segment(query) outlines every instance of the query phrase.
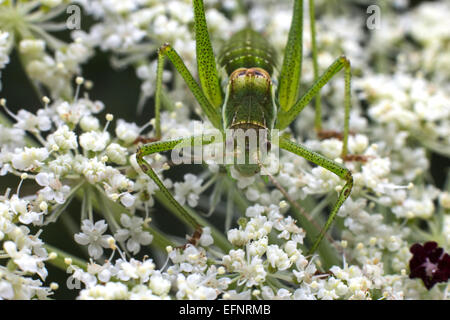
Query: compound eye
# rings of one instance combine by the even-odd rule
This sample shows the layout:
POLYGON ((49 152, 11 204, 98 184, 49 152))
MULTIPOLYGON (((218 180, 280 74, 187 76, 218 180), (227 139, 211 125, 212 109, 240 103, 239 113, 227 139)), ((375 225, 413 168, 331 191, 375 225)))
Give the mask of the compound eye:
POLYGON ((247 73, 246 72, 245 70, 241 71, 240 71, 238 75, 239 76, 243 76, 247 73))
POLYGON ((257 76, 263 76, 263 74, 261 72, 257 71, 256 71, 253 73, 257 76))

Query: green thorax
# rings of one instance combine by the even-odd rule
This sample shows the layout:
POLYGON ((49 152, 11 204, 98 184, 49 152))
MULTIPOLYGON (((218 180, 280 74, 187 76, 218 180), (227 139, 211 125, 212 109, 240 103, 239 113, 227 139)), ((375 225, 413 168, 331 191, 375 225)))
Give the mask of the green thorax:
POLYGON ((219 63, 224 67, 227 72, 229 77, 223 109, 223 113, 224 129, 234 129, 263 128, 272 129, 276 116, 276 106, 274 100, 274 92, 271 79, 271 74, 274 69, 274 63, 275 55, 274 51, 263 36, 250 29, 245 29, 235 34, 231 38, 225 45, 219 57, 219 63))

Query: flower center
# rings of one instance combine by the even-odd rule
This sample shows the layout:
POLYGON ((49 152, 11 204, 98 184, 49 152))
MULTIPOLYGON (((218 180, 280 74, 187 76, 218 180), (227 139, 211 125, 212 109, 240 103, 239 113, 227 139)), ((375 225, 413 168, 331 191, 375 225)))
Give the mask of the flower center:
POLYGON ((3 7, 2 7, 0 15, 0 28, 7 31, 13 32, 20 33, 27 29, 26 26, 26 22, 25 24, 24 18, 20 11, 15 8, 3 7))
POLYGON ((437 271, 438 267, 438 265, 434 263, 431 262, 428 257, 427 257, 425 262, 422 264, 425 268, 426 275, 429 277, 432 277, 435 272, 437 271))

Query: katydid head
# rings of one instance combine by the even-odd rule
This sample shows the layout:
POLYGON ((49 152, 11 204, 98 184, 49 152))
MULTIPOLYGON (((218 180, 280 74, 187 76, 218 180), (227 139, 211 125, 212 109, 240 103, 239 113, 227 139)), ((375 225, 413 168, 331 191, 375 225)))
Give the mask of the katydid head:
POLYGON ((260 163, 264 161, 265 155, 270 144, 268 132, 273 128, 276 115, 276 107, 274 103, 272 84, 270 76, 264 69, 256 67, 250 68, 237 68, 230 76, 223 111, 224 129, 231 132, 230 138, 227 142, 233 144, 234 163, 237 171, 244 176, 250 176, 260 172, 260 163))
POLYGON ((244 127, 249 125, 271 130, 274 126, 277 108, 274 102, 274 93, 271 78, 267 71, 261 68, 253 67, 251 68, 238 68, 229 77, 223 109, 223 121, 224 129, 237 128, 244 127))
POLYGON ((229 78, 229 85, 233 94, 240 96, 245 96, 250 94, 254 97, 256 95, 262 99, 264 99, 267 93, 271 94, 270 93, 272 87, 272 83, 271 78, 268 72, 262 68, 256 67, 250 68, 239 68, 232 72, 229 78))

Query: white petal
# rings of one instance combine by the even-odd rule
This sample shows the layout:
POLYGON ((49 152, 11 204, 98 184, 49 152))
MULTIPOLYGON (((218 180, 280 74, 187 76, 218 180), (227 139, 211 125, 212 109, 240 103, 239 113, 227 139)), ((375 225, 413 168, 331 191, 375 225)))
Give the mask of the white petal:
POLYGON ((59 204, 63 204, 65 202, 64 195, 62 192, 55 192, 54 194, 54 198, 55 202, 57 202, 59 204))
POLYGON ((94 229, 94 225, 93 224, 89 219, 86 219, 82 221, 82 223, 81 230, 85 233, 87 234, 92 233, 93 229, 94 229))
POLYGON ((89 238, 86 234, 82 233, 79 233, 74 235, 74 238, 77 243, 83 245, 88 245, 90 243, 90 239, 89 238))
POLYGON ((124 241, 128 239, 130 235, 129 230, 125 229, 118 229, 114 236, 117 241, 124 241))
POLYGON ((24 224, 29 224, 33 222, 38 220, 39 219, 39 215, 37 213, 33 212, 28 212, 28 213, 20 215, 19 217, 19 221, 24 224))
POLYGON ((126 214, 122 214, 120 220, 121 223, 124 227, 129 228, 131 224, 131 220, 129 216, 126 214))
POLYGON ((148 232, 141 232, 139 235, 139 236, 138 240, 141 245, 147 245, 151 243, 153 239, 153 236, 148 232))
POLYGON ((139 252, 140 248, 140 244, 136 241, 132 239, 129 239, 127 242, 127 249, 134 254, 137 254, 139 252))
POLYGON ((209 235, 202 235, 199 241, 201 246, 206 246, 204 247, 212 245, 214 242, 214 241, 211 235, 207 234, 209 235))
POLYGON ((90 244, 88 248, 88 252, 91 257, 95 259, 99 258, 102 255, 103 251, 102 247, 100 245, 96 244, 90 244))
POLYGON ((98 279, 103 282, 108 282, 110 280, 111 276, 111 272, 109 270, 105 269, 106 270, 102 270, 98 275, 98 279))
POLYGON ((22 254, 20 258, 18 259, 14 259, 14 261, 23 271, 27 271, 32 273, 36 273, 38 271, 37 266, 37 260, 31 256, 27 254, 22 254))
POLYGON ((48 186, 49 184, 49 174, 44 172, 43 172, 36 175, 35 180, 40 186, 48 186))
POLYGON ((16 256, 17 254, 17 249, 16 244, 12 241, 6 241, 3 245, 4 250, 12 257, 16 256))
POLYGON ((98 234, 103 234, 107 229, 108 226, 105 222, 105 220, 100 220, 95 223, 94 228, 100 233, 98 234))
POLYGON ((128 193, 125 193, 120 199, 121 203, 126 207, 128 208, 132 206, 133 205, 135 201, 135 197, 132 195, 128 193))
POLYGON ((14 290, 12 284, 6 281, 1 281, 0 284, 0 298, 7 300, 12 300, 14 297, 14 290))
POLYGON ((103 235, 99 241, 98 240, 98 244, 102 246, 104 248, 110 248, 110 244, 109 239, 112 238, 110 235, 103 235))

